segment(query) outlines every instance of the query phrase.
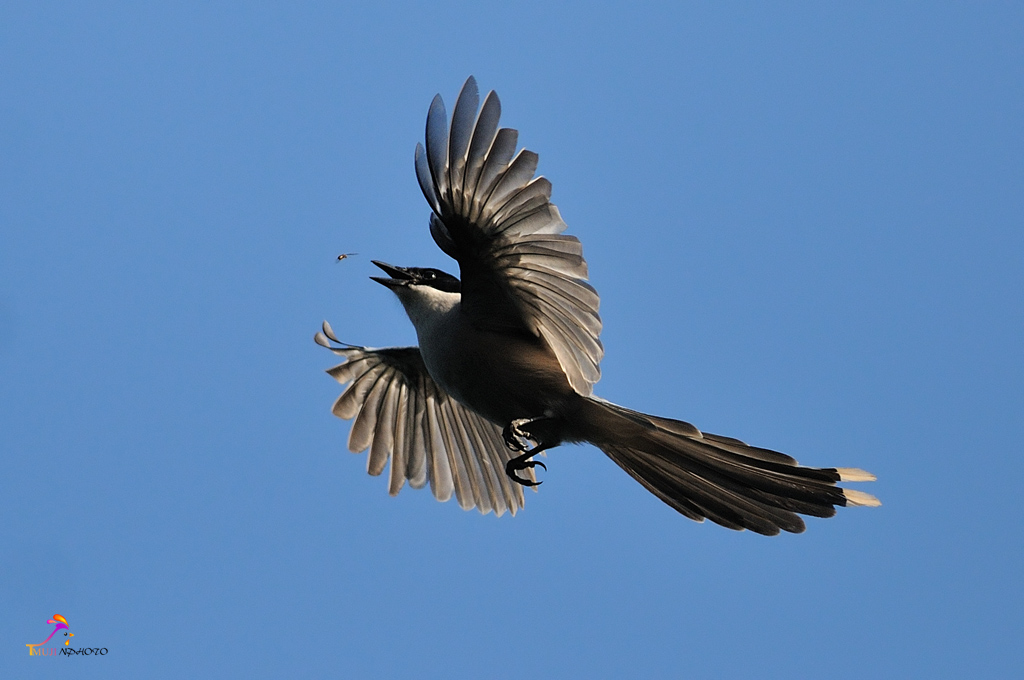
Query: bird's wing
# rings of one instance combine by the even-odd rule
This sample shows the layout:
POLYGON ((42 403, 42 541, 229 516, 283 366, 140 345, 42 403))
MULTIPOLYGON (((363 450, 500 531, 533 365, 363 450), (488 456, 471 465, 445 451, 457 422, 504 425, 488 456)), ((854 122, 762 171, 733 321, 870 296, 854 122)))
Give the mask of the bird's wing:
POLYGON ((462 285, 462 308, 477 327, 500 331, 526 331, 544 339, 553 351, 574 390, 586 397, 600 377, 599 363, 603 355, 600 337, 599 296, 587 282, 587 267, 578 238, 562 234, 566 227, 555 205, 550 202, 551 184, 546 178, 534 176, 539 156, 524 149, 515 154, 518 131, 499 127, 500 105, 497 95, 491 90, 477 114, 479 96, 475 78, 469 77, 459 95, 449 130, 444 105, 439 95, 434 98, 428 114, 426 129, 426 148, 417 144, 415 166, 420 186, 432 210, 430 232, 441 250, 459 262, 462 285))
POLYGON ((505 473, 505 464, 514 454, 505 446, 499 427, 456 402, 430 378, 417 347, 375 349, 346 345, 339 347, 330 345, 327 337, 338 342, 325 322, 324 333, 317 333, 315 340, 347 361, 326 371, 341 384, 350 383, 331 408, 334 414, 343 419, 354 419, 348 441, 348 449, 356 454, 369 448, 367 470, 370 475, 381 475, 390 459, 389 493, 396 496, 407 480, 412 488, 421 488, 429 482, 434 497, 446 502, 454 493, 462 509, 476 508, 483 514, 493 511, 499 516, 507 510, 514 514, 525 505, 522 487, 512 482, 505 473))

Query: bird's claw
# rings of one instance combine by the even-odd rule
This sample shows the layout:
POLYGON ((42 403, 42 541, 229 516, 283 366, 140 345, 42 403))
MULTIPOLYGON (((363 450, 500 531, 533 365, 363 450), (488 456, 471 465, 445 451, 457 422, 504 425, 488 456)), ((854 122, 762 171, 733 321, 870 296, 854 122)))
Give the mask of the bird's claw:
POLYGON ((520 477, 515 472, 539 466, 546 470, 546 465, 540 461, 529 460, 529 457, 533 455, 532 451, 510 459, 506 464, 506 474, 514 481, 521 485, 531 487, 540 485, 543 482, 538 482, 520 477))
POLYGON ((512 480, 521 485, 531 487, 537 486, 542 483, 520 477, 515 473, 522 470, 529 469, 539 466, 546 470, 546 465, 540 461, 528 460, 533 456, 540 453, 550 447, 551 443, 543 443, 536 438, 524 427, 545 417, 525 418, 513 420, 503 429, 502 436, 507 447, 522 454, 512 458, 506 463, 506 473, 512 480))

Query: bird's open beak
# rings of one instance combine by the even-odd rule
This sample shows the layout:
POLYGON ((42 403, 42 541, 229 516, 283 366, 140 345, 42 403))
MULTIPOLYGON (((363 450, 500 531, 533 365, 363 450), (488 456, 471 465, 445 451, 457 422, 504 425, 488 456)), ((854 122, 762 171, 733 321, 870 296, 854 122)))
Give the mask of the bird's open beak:
POLYGON ((390 288, 395 288, 407 285, 412 281, 412 277, 405 268, 395 266, 375 260, 370 261, 390 276, 390 278, 380 277, 369 277, 373 280, 390 288))

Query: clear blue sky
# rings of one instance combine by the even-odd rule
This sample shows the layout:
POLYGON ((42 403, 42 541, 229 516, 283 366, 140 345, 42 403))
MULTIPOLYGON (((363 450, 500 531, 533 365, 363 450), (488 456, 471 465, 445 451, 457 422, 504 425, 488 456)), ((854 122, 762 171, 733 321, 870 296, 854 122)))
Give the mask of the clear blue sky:
POLYGON ((66 677, 693 677, 1019 677, 1024 671, 1024 536, 1019 489, 1024 472, 1024 11, 1018 3, 693 4, 273 3, 48 3, 4 2, 0 15, 0 671, 4 678, 66 677), (805 464, 859 466, 876 473, 880 509, 850 509, 773 540, 691 522, 656 500, 594 448, 553 450, 543 486, 518 517, 479 516, 407 488, 395 499, 344 446, 349 427, 328 411, 340 388, 323 372, 336 359, 311 340, 324 317, 349 342, 379 346, 413 343, 412 329, 392 294, 369 280, 370 260, 456 269, 430 240, 412 159, 431 97, 440 91, 450 105, 468 74, 503 97, 504 120, 539 157, 563 217, 583 243, 605 323, 602 397, 792 454, 805 464), (47 636, 54 613, 67 617, 76 645, 109 648, 104 658, 29 658, 26 646, 47 636))

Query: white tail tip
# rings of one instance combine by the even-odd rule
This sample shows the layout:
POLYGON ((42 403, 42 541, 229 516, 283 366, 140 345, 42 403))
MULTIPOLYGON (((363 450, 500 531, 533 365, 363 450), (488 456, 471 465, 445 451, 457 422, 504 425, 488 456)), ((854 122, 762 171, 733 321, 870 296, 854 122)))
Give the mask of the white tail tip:
POLYGON ((846 506, 876 507, 881 506, 881 502, 874 496, 857 490, 843 489, 843 493, 847 501, 846 506))
POLYGON ((861 482, 876 481, 876 477, 874 474, 858 468, 835 468, 837 473, 840 475, 840 481, 849 482, 861 482))

